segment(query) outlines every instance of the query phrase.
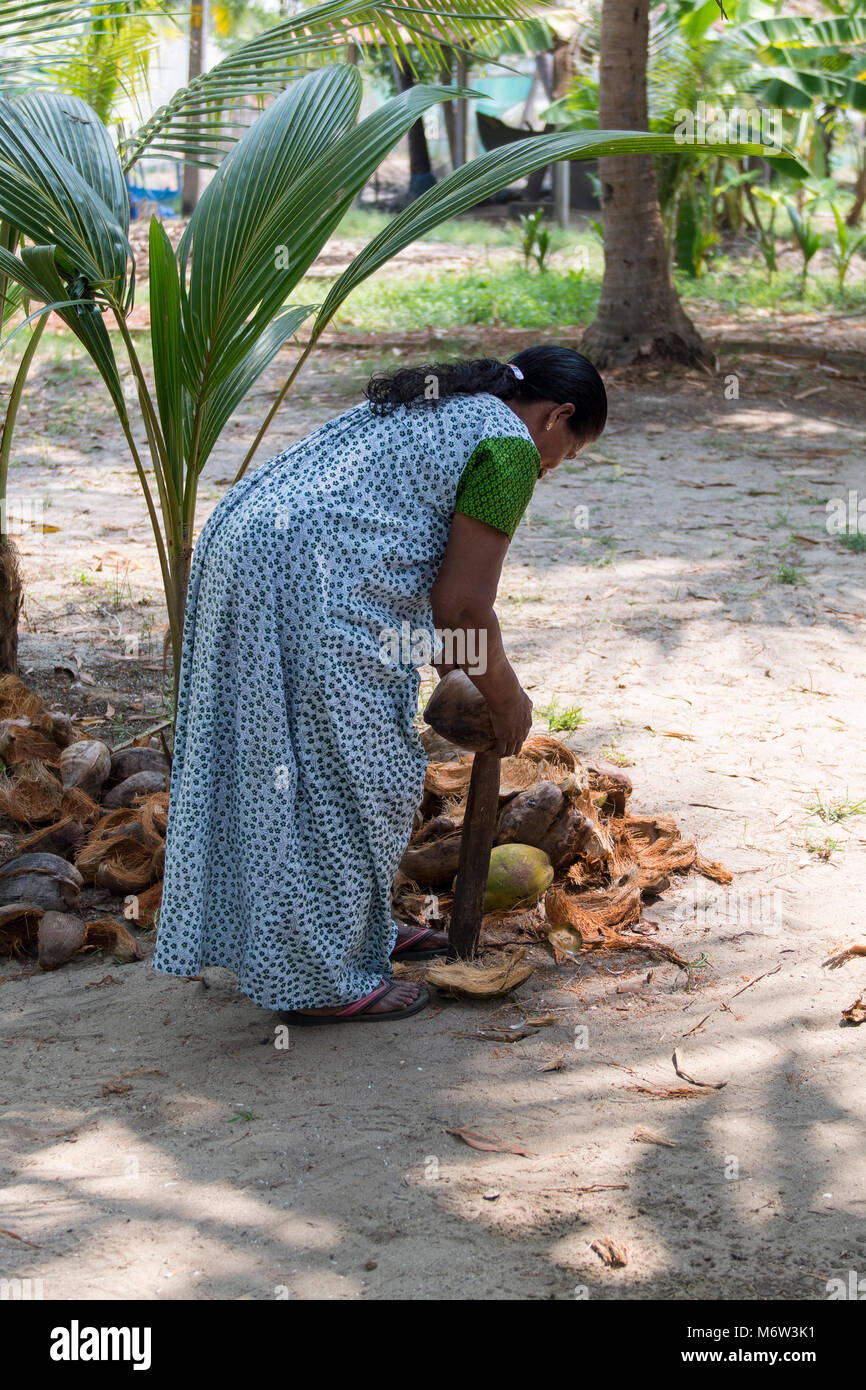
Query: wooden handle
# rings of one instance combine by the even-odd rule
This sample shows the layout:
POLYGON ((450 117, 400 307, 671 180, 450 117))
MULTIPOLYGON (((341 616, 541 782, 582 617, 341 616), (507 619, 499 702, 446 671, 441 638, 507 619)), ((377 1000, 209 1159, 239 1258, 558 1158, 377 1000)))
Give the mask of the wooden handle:
POLYGON ((458 956, 465 959, 473 957, 477 949, 483 913, 483 905, 498 813, 500 774, 500 756, 491 752, 478 752, 474 756, 463 827, 453 903, 449 926, 449 939, 458 956))

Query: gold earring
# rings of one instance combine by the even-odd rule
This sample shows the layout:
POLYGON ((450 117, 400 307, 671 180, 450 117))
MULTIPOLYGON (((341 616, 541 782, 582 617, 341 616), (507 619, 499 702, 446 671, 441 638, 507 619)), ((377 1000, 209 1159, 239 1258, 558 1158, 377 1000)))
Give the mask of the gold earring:
POLYGON ((553 428, 553 426, 552 422, 548 422, 546 426, 546 430, 549 431, 553 428))

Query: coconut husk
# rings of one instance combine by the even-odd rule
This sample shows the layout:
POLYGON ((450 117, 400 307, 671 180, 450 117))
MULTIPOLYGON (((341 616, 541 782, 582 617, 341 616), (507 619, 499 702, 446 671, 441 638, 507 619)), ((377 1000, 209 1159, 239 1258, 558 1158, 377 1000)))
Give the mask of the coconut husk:
POLYGON ((0 813, 21 824, 33 825, 56 820, 61 816, 62 789, 59 779, 52 770, 39 761, 20 764, 10 776, 0 778, 0 813))
POLYGON ((102 813, 100 806, 84 791, 78 786, 65 791, 62 796, 60 806, 62 815, 78 821, 86 826, 91 825, 101 817, 102 813))
POLYGON ((0 677, 0 721, 26 717, 35 723, 44 712, 44 703, 41 697, 31 690, 15 675, 7 674, 0 677))
POLYGON ((152 926, 160 909, 163 886, 162 879, 160 881, 144 891, 130 897, 124 909, 124 915, 138 926, 145 928, 152 926))
POLYGON ((53 767, 59 766, 60 751, 53 737, 34 727, 30 721, 17 720, 4 722, 0 727, 0 757, 9 766, 13 767, 22 763, 38 761, 53 767))
POLYGON ((439 989, 455 997, 486 999, 499 997, 510 992, 528 979, 534 972, 535 967, 525 961, 525 951, 521 950, 511 955, 504 955, 481 962, 471 961, 435 962, 428 967, 424 973, 425 982, 435 985, 439 989))
POLYGON ((97 865, 94 878, 96 886, 123 895, 134 894, 150 886, 164 870, 164 855, 158 859, 152 849, 141 845, 130 837, 121 837, 112 843, 111 851, 97 865))
POLYGON ((100 918, 86 924, 84 948, 101 948, 121 963, 126 963, 143 958, 145 953, 139 944, 123 924, 111 918, 100 918))
POLYGON ((692 868, 721 883, 730 883, 734 875, 718 862, 707 860, 700 856, 694 839, 682 839, 674 817, 661 815, 626 816, 625 821, 626 837, 633 850, 648 884, 656 877, 667 887, 666 876, 674 871, 692 868))
POLYGON ((604 888, 573 891, 554 885, 547 892, 544 899, 545 913, 552 926, 574 928, 585 939, 600 936, 606 932, 620 931, 640 919, 642 903, 638 867, 633 865, 616 883, 604 888))
POLYGON ((18 844, 18 853, 46 852, 65 858, 84 841, 86 831, 84 824, 67 815, 55 824, 36 831, 18 844))
POLYGON ((20 901, 0 907, 0 955, 11 956, 21 956, 27 948, 33 948, 37 940, 39 923, 44 913, 43 907, 36 903, 25 901, 20 901))

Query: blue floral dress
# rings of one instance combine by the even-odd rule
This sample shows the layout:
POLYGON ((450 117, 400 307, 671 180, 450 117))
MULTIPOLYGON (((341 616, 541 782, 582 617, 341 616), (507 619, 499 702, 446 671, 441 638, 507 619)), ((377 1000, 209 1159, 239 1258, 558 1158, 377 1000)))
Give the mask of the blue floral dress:
POLYGON ((484 394, 400 408, 383 418, 365 402, 330 421, 234 485, 211 513, 194 551, 185 620, 167 838, 166 868, 154 968, 186 977, 215 964, 235 971, 241 991, 267 1009, 337 1006, 363 997, 390 973, 389 956, 397 938, 390 905, 391 886, 423 791, 426 759, 414 726, 420 677, 412 660, 383 659, 383 632, 433 632, 430 591, 442 560, 456 509, 513 533, 538 476, 539 455, 522 421, 498 398, 484 394))

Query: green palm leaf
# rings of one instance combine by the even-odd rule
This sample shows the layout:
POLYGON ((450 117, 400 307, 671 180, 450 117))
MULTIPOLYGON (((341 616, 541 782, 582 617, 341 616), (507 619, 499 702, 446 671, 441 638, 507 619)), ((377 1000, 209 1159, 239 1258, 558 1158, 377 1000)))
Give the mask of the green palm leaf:
POLYGON ((351 43, 361 55, 379 53, 386 47, 413 66, 412 49, 426 62, 447 67, 452 51, 463 51, 466 44, 488 43, 510 21, 530 16, 529 0, 474 0, 470 8, 455 0, 436 0, 435 9, 414 0, 391 4, 358 5, 357 0, 328 0, 276 25, 249 41, 179 92, 122 145, 122 163, 126 171, 144 154, 159 154, 207 167, 219 165, 227 142, 234 142, 243 131, 242 102, 252 99, 260 103, 303 73, 305 61, 348 52, 351 43))

